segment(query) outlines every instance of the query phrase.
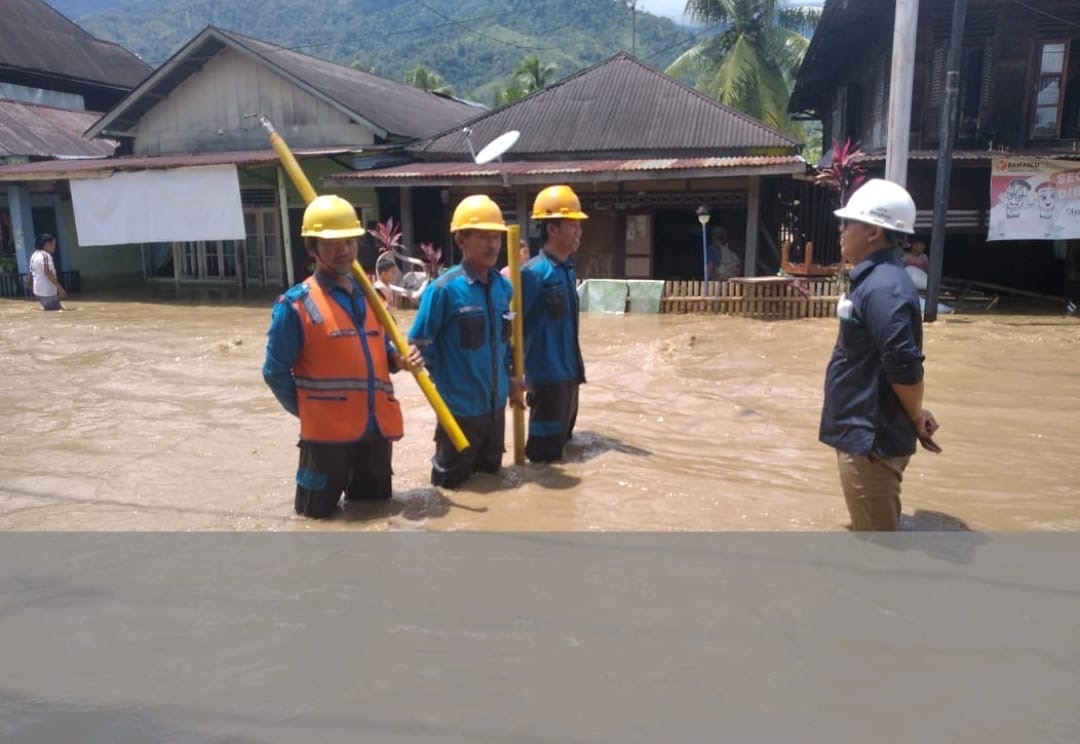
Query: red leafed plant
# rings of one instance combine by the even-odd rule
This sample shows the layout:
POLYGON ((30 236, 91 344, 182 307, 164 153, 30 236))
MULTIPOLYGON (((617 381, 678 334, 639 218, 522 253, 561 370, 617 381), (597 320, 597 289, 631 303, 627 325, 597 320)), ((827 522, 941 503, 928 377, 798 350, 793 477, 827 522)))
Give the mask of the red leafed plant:
POLYGON ((859 148, 859 143, 853 143, 849 137, 842 145, 835 139, 833 143, 831 164, 821 168, 815 178, 815 183, 837 193, 839 200, 840 206, 844 206, 850 196, 866 179, 865 168, 853 160, 862 154, 859 148))
POLYGON ((434 277, 438 275, 442 256, 442 249, 429 242, 420 242, 420 248, 424 255, 427 269, 430 276, 434 277))
POLYGON ((385 222, 379 222, 374 229, 369 232, 379 245, 380 254, 387 251, 397 251, 401 249, 401 239, 402 235, 400 225, 394 221, 392 216, 385 222))

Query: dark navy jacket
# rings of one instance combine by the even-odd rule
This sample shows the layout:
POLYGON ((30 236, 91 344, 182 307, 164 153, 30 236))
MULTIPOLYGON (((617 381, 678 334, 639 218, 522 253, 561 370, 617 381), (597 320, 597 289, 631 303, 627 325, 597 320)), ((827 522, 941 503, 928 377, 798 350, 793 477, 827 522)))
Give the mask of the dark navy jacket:
POLYGON ((819 432, 819 440, 844 452, 861 455, 875 454, 890 457, 912 455, 916 448, 916 431, 890 384, 914 385, 923 380, 922 326, 918 294, 893 249, 877 251, 859 263, 851 272, 849 293, 838 304, 840 326, 837 342, 827 369, 825 384, 825 397, 819 432))
POLYGON ((487 284, 482 284, 465 264, 460 264, 441 275, 422 295, 419 309, 409 333, 409 341, 420 349, 437 389, 452 412, 463 417, 486 415, 506 406, 509 389, 511 285, 496 269, 489 270, 487 284))
POLYGON ((525 372, 528 384, 559 382, 585 383, 584 365, 579 344, 579 308, 576 277, 572 259, 560 262, 543 251, 526 263, 521 272, 522 286, 525 372))

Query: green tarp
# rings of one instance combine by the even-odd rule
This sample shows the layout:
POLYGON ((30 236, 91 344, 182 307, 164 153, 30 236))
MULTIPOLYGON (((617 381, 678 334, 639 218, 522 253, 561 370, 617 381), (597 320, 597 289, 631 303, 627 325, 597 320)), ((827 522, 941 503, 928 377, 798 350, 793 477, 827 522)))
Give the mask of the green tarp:
POLYGON ((629 303, 628 311, 634 313, 659 313, 664 286, 664 280, 626 280, 628 289, 629 303))
POLYGON ((625 280, 590 279, 583 282, 578 288, 581 311, 593 312, 622 313, 626 311, 627 287, 625 280))
POLYGON ((577 286, 581 310, 589 312, 622 313, 628 311, 636 313, 659 313, 664 281, 658 280, 588 279, 577 286))

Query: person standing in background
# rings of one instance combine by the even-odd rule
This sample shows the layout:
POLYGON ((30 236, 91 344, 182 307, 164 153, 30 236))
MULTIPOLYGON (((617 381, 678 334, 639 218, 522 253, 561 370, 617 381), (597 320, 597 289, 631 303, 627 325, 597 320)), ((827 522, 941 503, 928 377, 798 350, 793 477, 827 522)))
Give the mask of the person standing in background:
POLYGON ((35 250, 30 259, 28 269, 28 287, 33 295, 46 311, 59 311, 63 309, 59 300, 67 297, 67 292, 58 280, 52 255, 56 249, 56 238, 46 232, 37 236, 35 243, 35 250))

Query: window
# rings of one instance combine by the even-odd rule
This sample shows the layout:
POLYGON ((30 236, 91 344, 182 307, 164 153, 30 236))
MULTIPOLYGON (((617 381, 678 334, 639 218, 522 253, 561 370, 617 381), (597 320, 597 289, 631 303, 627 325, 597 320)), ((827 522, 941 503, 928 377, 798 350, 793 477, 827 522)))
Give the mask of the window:
POLYGON ((1040 44, 1031 137, 1038 139, 1055 139, 1080 136, 1080 40, 1056 40, 1040 44))
POLYGON ((200 241, 181 243, 181 276, 186 279, 205 279, 210 280, 233 279, 237 277, 236 247, 234 241, 200 241))

